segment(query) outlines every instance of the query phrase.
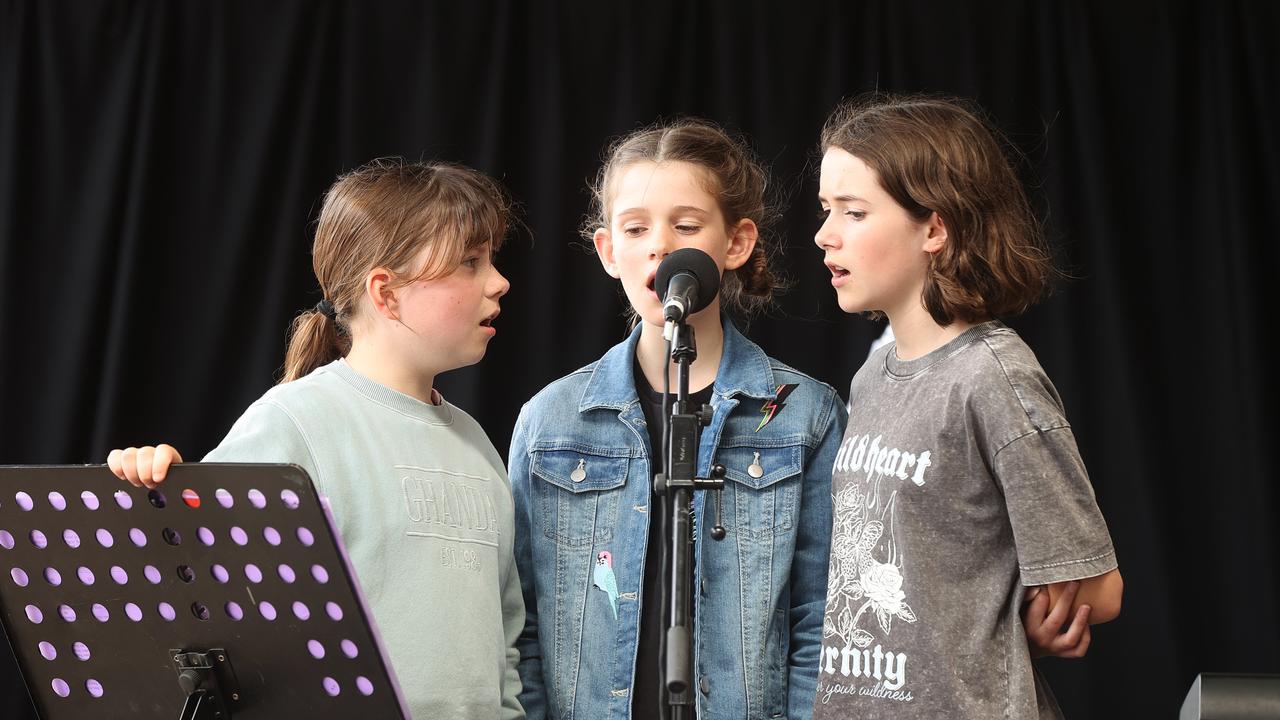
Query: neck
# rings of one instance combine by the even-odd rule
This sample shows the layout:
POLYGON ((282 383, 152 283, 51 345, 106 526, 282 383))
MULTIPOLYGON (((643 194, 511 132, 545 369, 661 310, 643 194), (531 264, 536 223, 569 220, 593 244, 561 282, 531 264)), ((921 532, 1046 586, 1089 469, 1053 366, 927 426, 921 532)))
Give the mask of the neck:
POLYGON ((362 338, 358 336, 353 339, 351 350, 346 357, 347 363, 353 370, 378 383, 428 404, 433 404, 433 390, 435 371, 427 371, 400 360, 394 348, 382 347, 372 338, 362 338))
MULTIPOLYGON (((693 328, 697 357, 689 367, 689 386, 691 393, 700 390, 714 382, 723 352, 723 340, 724 336, 719 314, 719 299, 711 305, 688 319, 687 324, 693 328)), ((650 324, 642 320, 642 329, 636 352, 639 365, 650 387, 660 391, 663 387, 663 368, 669 364, 673 395, 677 388, 677 365, 669 360, 662 326, 650 324)))
POLYGON ((972 327, 974 323, 957 320, 946 326, 939 325, 922 305, 905 312, 888 313, 896 345, 896 355, 901 360, 913 360, 923 356, 941 347, 972 327))

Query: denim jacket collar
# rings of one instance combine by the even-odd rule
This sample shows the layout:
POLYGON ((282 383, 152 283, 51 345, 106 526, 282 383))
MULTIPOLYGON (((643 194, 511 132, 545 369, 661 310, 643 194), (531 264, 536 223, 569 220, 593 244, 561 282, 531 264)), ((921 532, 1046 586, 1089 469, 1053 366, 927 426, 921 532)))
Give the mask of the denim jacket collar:
MULTIPOLYGON (((723 350, 714 385, 714 393, 725 398, 740 395, 762 399, 774 398, 777 388, 769 359, 760 348, 745 339, 726 316, 722 315, 723 350)), ((642 327, 638 323, 626 341, 614 346, 595 364, 591 377, 586 385, 578 408, 579 412, 604 408, 621 410, 630 404, 638 402, 633 371, 633 362, 642 327)))

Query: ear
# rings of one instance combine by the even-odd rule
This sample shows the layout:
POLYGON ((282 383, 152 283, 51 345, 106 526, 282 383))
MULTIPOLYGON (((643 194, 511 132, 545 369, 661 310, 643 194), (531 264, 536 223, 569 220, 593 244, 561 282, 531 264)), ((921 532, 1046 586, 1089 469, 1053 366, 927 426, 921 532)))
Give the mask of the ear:
POLYGON ((364 284, 364 295, 376 315, 398 321, 398 300, 391 284, 394 276, 390 270, 384 267, 377 267, 367 272, 364 284))
POLYGON ((725 260, 725 270, 735 270, 743 266, 751 256, 759 239, 759 231, 757 226, 752 220, 743 218, 731 230, 725 260))
POLYGON ((933 212, 931 216, 925 225, 925 237, 922 249, 925 253, 933 254, 942 250, 945 246, 948 239, 948 233, 945 222, 937 212, 933 212))
POLYGON ((620 276, 615 257, 611 233, 608 228, 600 227, 593 233, 593 242, 599 259, 606 273, 617 280, 620 276))

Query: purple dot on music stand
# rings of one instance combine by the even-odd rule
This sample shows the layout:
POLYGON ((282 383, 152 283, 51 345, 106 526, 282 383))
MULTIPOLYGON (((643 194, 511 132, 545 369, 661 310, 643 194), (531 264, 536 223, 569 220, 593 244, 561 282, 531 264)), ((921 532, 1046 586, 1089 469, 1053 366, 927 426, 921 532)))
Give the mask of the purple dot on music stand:
POLYGON ((86 508, 92 511, 96 511, 100 506, 99 498, 92 491, 84 490, 80 496, 82 501, 86 508))
POLYGON ((295 601, 292 605, 293 612, 298 619, 304 621, 309 619, 310 615, 309 609, 305 604, 300 601, 295 601))
POLYGON ((61 576, 58 570, 52 567, 46 567, 44 571, 44 576, 46 580, 50 585, 57 586, 61 585, 61 576))
POLYGON ((158 569, 152 565, 148 565, 144 567, 144 576, 151 584, 155 585, 161 583, 162 575, 158 569))
POLYGON ((220 564, 215 564, 211 566, 211 574, 215 581, 221 584, 226 584, 229 580, 229 574, 225 567, 220 564))
POLYGON ((206 605, 198 601, 192 603, 191 609, 192 613, 198 620, 205 621, 209 620, 211 615, 210 611, 206 605))
POLYGON ((274 528, 269 526, 264 528, 263 533, 264 538, 271 546, 278 546, 281 542, 281 534, 274 528))
POLYGON ((261 571, 256 565, 250 563, 245 566, 245 575, 247 579, 256 584, 261 582, 263 578, 263 575, 261 571))
POLYGON ((154 508, 161 509, 167 506, 167 499, 164 493, 157 489, 153 489, 148 492, 148 500, 154 508))
POLYGON ((99 603, 94 603, 91 608, 92 615, 99 621, 104 623, 108 621, 110 616, 108 609, 103 605, 99 603))
POLYGON ((12 550, 14 546, 14 539, 11 533, 6 530, 0 529, 0 547, 2 547, 6 550, 12 550))
POLYGON ((326 603, 326 612, 331 619, 335 621, 340 621, 343 616, 343 612, 340 606, 331 601, 326 603))
POLYGON ((135 527, 130 529, 129 536, 132 543, 137 547, 144 547, 147 543, 147 538, 145 533, 140 529, 135 527))
POLYGON ((52 688, 57 695, 64 698, 68 697, 70 691, 70 687, 67 682, 60 678, 55 678, 51 684, 52 688))
POLYGON ((183 564, 176 567, 176 572, 180 580, 181 580, 185 583, 192 583, 195 579, 195 571, 188 565, 183 564))
POLYGON ((299 527, 296 534, 301 544, 308 547, 312 546, 314 543, 314 536, 310 530, 304 527, 299 527))
POLYGON ((244 616, 242 607, 237 603, 233 601, 228 601, 225 606, 225 610, 228 617, 235 621, 241 620, 244 616))
POLYGON ((322 683, 323 687, 325 691, 329 696, 334 697, 338 696, 340 693, 340 687, 337 681, 330 677, 324 677, 322 683))
POLYGON ((325 655, 324 645, 317 640, 312 639, 307 641, 307 648, 312 657, 316 659, 323 659, 325 655))
POLYGON ((34 529, 30 531, 29 536, 34 547, 38 549, 43 549, 47 547, 48 543, 46 535, 40 529, 34 529))
POLYGON ((117 565, 110 568, 110 575, 115 582, 120 585, 125 585, 128 581, 128 574, 123 568, 117 565))
POLYGON ((215 491, 215 498, 222 507, 229 510, 234 504, 234 499, 230 492, 224 489, 220 488, 215 491))
POLYGON ((77 576, 84 585, 93 585, 95 581, 94 573, 88 568, 84 566, 80 566, 77 570, 77 576))
POLYGON ((120 490, 115 492, 113 497, 118 506, 122 509, 127 510, 131 509, 133 505, 133 500, 131 495, 124 491, 120 490))
POLYGON ((163 601, 158 604, 157 609, 161 617, 166 621, 173 621, 176 617, 176 612, 172 605, 163 601))
POLYGON ((267 601, 261 601, 259 604, 259 611, 264 618, 269 621, 273 621, 277 618, 277 613, 273 605, 267 601))
POLYGON ((346 657, 350 659, 355 659, 358 654, 358 649, 354 642, 348 639, 343 639, 340 644, 341 650, 346 657))
POLYGON ((166 527, 162 530, 161 534, 164 541, 171 546, 177 546, 181 544, 182 540, 180 532, 173 528, 166 527))
POLYGON ((106 528, 99 528, 95 534, 97 540, 102 547, 107 548, 111 548, 114 544, 114 539, 111 533, 106 528))
POLYGON ((20 491, 15 494, 15 499, 20 508, 24 511, 31 511, 34 507, 34 502, 31 496, 27 493, 23 491, 20 491))
POLYGON ((328 582, 329 576, 326 569, 322 566, 317 564, 312 566, 311 571, 313 578, 319 583, 324 584, 328 582))
POLYGON ((246 545, 248 541, 248 535, 243 529, 238 526, 233 526, 230 531, 230 536, 235 544, 242 546, 246 545))
POLYGON ((77 616, 73 608, 72 609, 69 605, 63 604, 58 607, 59 616, 65 621, 69 623, 75 621, 77 616))
POLYGON ((139 606, 131 602, 129 602, 124 605, 124 610, 127 617, 134 622, 139 622, 142 617, 142 612, 139 606))
POLYGON ((295 573, 289 565, 285 564, 280 564, 278 567, 278 573, 283 582, 287 584, 292 584, 296 579, 295 573))
POLYGON ((25 607, 26 615, 29 621, 35 624, 40 624, 43 620, 43 613, 37 606, 29 604, 25 607))
POLYGON ((29 582, 28 574, 21 568, 15 567, 9 572, 14 583, 20 587, 26 587, 29 582))
POLYGON ((365 696, 370 696, 373 692, 373 685, 369 679, 363 676, 358 676, 356 680, 356 685, 359 692, 365 696))
POLYGON ((82 642, 77 641, 73 645, 73 654, 81 661, 89 661, 91 654, 87 646, 82 642))
POLYGON ((66 509, 67 504, 64 496, 60 493, 56 491, 52 491, 48 494, 48 498, 52 507, 58 511, 62 511, 66 509))
POLYGON ((53 661, 57 656, 57 652, 55 647, 50 643, 46 641, 41 641, 38 646, 41 654, 46 660, 53 661))
POLYGON ((287 508, 292 510, 298 508, 300 504, 300 499, 296 492, 290 489, 284 489, 281 493, 281 500, 287 508))
POLYGON ((197 532, 197 537, 202 544, 206 546, 212 546, 215 541, 214 533, 209 528, 201 526, 197 532))
POLYGON ((69 528, 63 531, 63 539, 65 544, 69 547, 74 549, 79 547, 81 543, 79 535, 75 530, 69 528))
POLYGON ((86 689, 92 697, 99 698, 103 696, 104 690, 100 682, 92 678, 86 681, 86 689))
POLYGON ((250 502, 255 509, 264 509, 266 504, 266 499, 263 493, 256 489, 250 489, 247 495, 250 502))

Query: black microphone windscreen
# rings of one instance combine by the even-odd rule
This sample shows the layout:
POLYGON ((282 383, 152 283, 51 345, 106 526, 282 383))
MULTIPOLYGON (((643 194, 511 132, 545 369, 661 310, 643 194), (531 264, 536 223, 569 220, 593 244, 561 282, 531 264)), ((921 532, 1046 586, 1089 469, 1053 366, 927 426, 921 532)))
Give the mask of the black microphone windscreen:
POLYGON ((695 248, 681 248, 667 255, 660 264, 655 275, 655 290, 660 298, 665 298, 672 277, 681 272, 689 273, 697 279, 699 291, 695 304, 687 311, 690 315, 707 307, 717 295, 720 283, 720 272, 713 259, 706 253, 695 248))

